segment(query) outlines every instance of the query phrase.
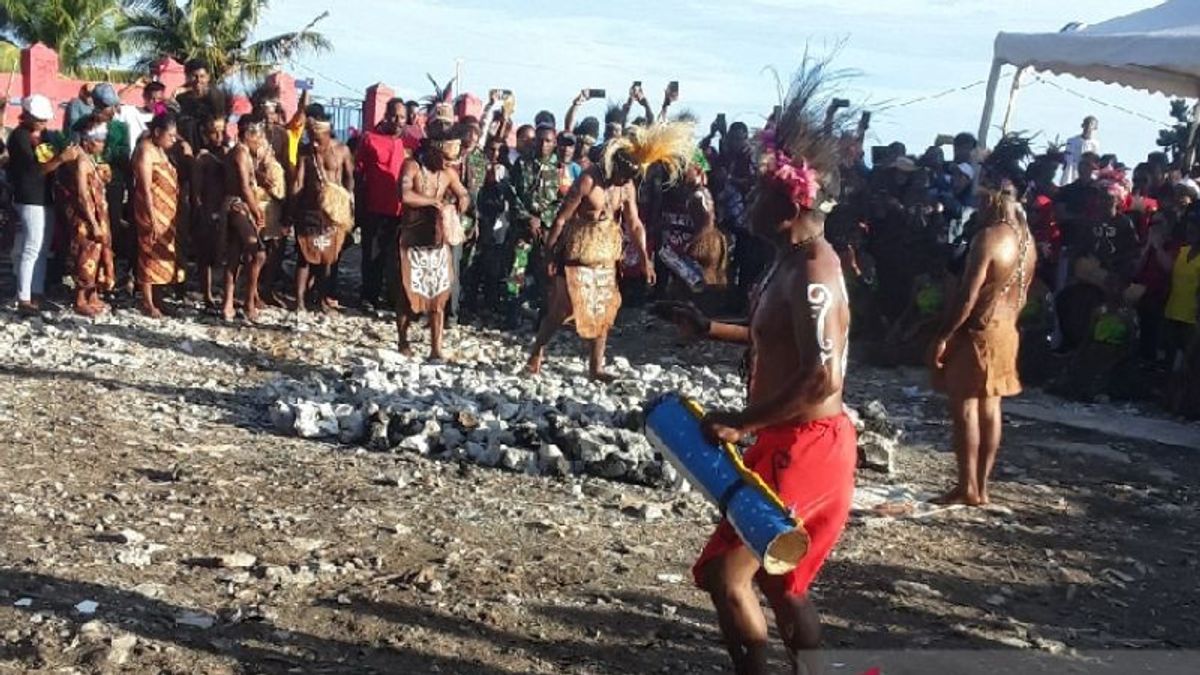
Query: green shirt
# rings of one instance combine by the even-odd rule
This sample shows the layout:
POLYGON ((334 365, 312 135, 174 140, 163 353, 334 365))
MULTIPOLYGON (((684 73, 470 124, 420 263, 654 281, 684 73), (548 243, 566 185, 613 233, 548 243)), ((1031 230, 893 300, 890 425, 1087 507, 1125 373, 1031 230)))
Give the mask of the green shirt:
POLYGON ((562 197, 558 189, 558 162, 556 154, 546 159, 532 158, 521 158, 514 169, 513 184, 517 197, 514 206, 515 216, 513 220, 527 222, 534 218, 540 219, 542 228, 547 229, 551 227, 561 205, 562 197))
POLYGON ((463 173, 462 178, 465 187, 469 193, 470 201, 470 207, 467 212, 462 218, 464 228, 468 233, 475 227, 478 216, 477 206, 479 193, 484 183, 488 166, 488 161, 486 155, 481 149, 475 148, 470 151, 464 159, 462 169, 463 173))
POLYGON ((125 122, 113 118, 108 124, 105 146, 101 158, 102 162, 112 167, 113 182, 122 185, 129 184, 132 150, 129 127, 125 122))

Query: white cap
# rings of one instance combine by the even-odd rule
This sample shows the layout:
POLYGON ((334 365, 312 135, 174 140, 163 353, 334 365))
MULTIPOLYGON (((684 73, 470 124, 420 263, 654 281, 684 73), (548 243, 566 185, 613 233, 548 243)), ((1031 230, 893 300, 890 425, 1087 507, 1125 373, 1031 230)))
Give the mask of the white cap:
POLYGON ((49 121, 53 118, 54 114, 53 106, 48 98, 42 95, 35 94, 25 98, 22 107, 27 114, 35 119, 45 122, 49 121))

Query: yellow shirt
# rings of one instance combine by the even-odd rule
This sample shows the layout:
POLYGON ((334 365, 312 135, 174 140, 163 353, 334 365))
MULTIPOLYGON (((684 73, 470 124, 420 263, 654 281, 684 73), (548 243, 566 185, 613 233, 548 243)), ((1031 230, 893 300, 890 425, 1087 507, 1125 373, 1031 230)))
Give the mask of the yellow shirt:
POLYGON ((1200 293, 1200 254, 1189 261, 1190 246, 1183 246, 1180 250, 1172 269, 1171 291, 1165 309, 1165 315, 1167 319, 1194 325, 1197 323, 1198 297, 1200 293))
POLYGON ((298 153, 300 144, 304 131, 304 126, 294 127, 290 125, 287 129, 288 139, 288 154, 291 165, 296 166, 298 162, 298 153))

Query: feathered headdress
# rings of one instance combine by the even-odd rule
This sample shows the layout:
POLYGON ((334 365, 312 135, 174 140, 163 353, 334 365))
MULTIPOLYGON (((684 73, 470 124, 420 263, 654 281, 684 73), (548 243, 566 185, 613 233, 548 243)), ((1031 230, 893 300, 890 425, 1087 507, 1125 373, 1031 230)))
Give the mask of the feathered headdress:
POLYGON ((833 208, 840 160, 840 136, 850 123, 851 113, 843 108, 827 120, 826 112, 832 99, 828 85, 834 80, 845 77, 846 73, 828 71, 828 61, 806 55, 777 117, 757 138, 760 179, 764 184, 790 197, 794 204, 804 209, 827 212, 833 208))
POLYGON ((605 147, 603 155, 603 164, 605 175, 611 177, 617 165, 624 165, 642 176, 653 165, 662 164, 666 171, 667 182, 672 183, 676 181, 693 157, 696 147, 692 124, 671 122, 632 128, 623 136, 610 140, 605 147))
POLYGON ((429 118, 438 118, 454 120, 452 98, 453 88, 457 78, 452 78, 444 85, 439 85, 432 75, 426 74, 434 89, 434 93, 422 99, 426 107, 426 113, 429 118))

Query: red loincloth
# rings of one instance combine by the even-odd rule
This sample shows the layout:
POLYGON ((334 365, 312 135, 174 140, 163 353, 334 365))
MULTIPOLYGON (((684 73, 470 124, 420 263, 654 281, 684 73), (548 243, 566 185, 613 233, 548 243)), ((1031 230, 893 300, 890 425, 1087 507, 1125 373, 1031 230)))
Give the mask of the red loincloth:
MULTIPOLYGON (((794 570, 783 575, 789 595, 803 598, 838 540, 847 522, 852 501, 857 460, 857 437, 853 424, 845 414, 792 426, 770 427, 759 432, 755 443, 744 455, 744 463, 773 488, 811 537, 808 551, 794 570)), ((744 545, 731 524, 723 519, 703 550, 693 568, 694 581, 703 586, 705 568, 708 563, 744 545)), ((766 575, 760 568, 759 575, 766 575)))

